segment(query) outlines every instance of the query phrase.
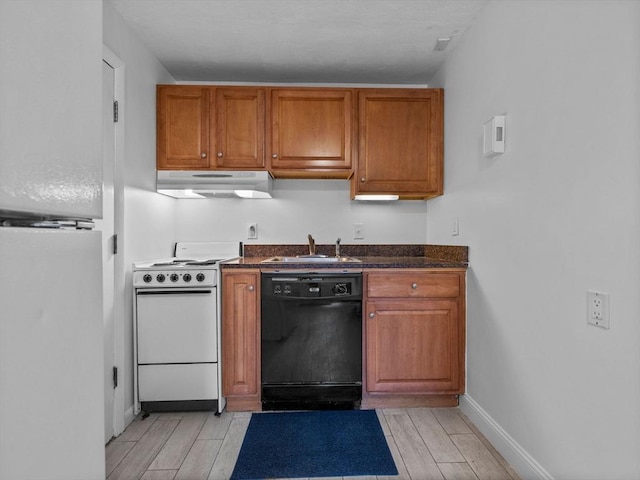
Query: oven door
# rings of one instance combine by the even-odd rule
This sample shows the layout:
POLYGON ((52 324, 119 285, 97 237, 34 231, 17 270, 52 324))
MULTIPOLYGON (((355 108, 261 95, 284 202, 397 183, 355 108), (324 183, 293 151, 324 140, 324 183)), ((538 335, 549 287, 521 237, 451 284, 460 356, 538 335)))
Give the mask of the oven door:
POLYGON ((144 364, 217 362, 216 301, 215 288, 193 289, 137 290, 137 319, 138 363, 144 364))

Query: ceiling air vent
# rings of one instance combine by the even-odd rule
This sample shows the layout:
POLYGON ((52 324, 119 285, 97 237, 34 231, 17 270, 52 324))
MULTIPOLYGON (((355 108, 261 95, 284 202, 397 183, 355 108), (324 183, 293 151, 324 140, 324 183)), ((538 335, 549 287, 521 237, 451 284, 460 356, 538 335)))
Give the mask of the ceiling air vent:
POLYGON ((447 47, 449 43, 452 39, 452 37, 441 37, 443 38, 438 38, 433 49, 433 51, 444 51, 447 47))

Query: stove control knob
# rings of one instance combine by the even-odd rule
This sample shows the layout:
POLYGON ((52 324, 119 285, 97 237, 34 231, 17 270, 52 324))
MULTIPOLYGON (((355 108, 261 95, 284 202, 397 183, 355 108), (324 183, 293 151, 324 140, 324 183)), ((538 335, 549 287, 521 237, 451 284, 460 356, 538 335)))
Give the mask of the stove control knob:
POLYGON ((160 283, 162 283, 164 282, 166 277, 165 276, 164 274, 159 274, 156 276, 156 280, 160 283))
POLYGON ((203 282, 205 279, 205 274, 203 273, 198 273, 196 276, 196 280, 199 282, 203 282))
POLYGON ((152 275, 150 274, 144 274, 143 279, 144 282, 146 283, 150 283, 152 280, 152 275))
POLYGON ((187 273, 186 272, 183 276, 183 281, 186 282, 190 282, 192 278, 191 274, 187 273))
POLYGON ((174 273, 170 275, 170 280, 173 282, 177 282, 179 279, 179 275, 175 273, 174 273))

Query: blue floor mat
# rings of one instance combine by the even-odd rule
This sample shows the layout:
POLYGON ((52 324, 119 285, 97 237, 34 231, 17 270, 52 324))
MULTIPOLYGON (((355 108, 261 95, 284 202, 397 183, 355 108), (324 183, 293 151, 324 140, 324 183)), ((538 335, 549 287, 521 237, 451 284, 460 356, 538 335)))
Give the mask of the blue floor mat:
POLYGON ((230 480, 246 480, 278 478, 381 475, 386 476, 398 474, 394 461, 388 447, 377 416, 374 410, 351 410, 347 411, 276 412, 253 414, 232 475, 230 480))

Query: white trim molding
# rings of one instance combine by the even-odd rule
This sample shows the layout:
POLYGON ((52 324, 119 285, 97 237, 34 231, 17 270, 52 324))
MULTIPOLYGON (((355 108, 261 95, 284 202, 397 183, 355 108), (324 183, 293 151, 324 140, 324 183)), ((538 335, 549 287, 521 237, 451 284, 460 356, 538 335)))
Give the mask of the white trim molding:
POLYGON ((119 372, 119 387, 115 389, 114 406, 114 437, 119 436, 133 419, 133 415, 126 410, 125 401, 126 384, 132 385, 129 375, 130 370, 127 366, 125 350, 126 340, 125 327, 126 309, 124 292, 126 287, 125 279, 127 267, 124 263, 125 228, 124 219, 124 191, 125 179, 124 175, 125 149, 125 63, 111 50, 103 44, 103 52, 102 59, 114 69, 114 96, 118 103, 118 122, 114 124, 115 134, 114 188, 114 230, 118 234, 119 254, 115 256, 114 277, 114 319, 115 351, 114 360, 119 372))
POLYGON ((548 472, 526 451, 474 400, 468 394, 459 396, 459 407, 464 413, 516 471, 524 480, 554 480, 550 473, 548 472))

